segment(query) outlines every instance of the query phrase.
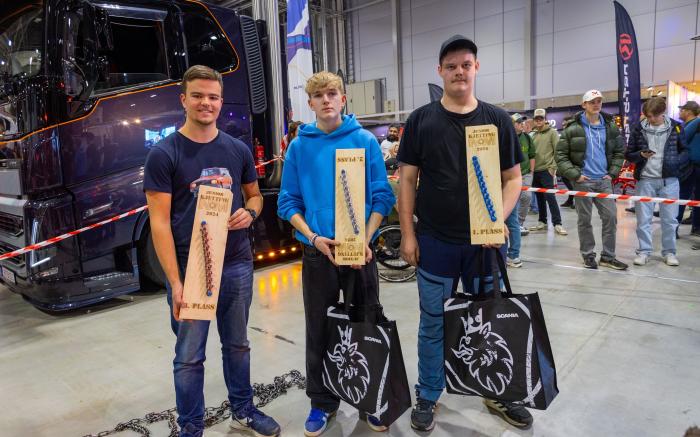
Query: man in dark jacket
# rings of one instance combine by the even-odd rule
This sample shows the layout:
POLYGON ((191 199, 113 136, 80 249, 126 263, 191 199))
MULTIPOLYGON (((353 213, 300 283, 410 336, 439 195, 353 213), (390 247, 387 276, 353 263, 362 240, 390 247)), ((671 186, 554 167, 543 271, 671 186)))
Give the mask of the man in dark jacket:
MULTIPOLYGON (((617 176, 624 161, 624 144, 619 130, 610 116, 601 112, 602 102, 602 94, 596 90, 589 90, 582 98, 583 111, 575 115, 574 119, 563 132, 557 145, 555 156, 559 172, 563 177, 573 181, 575 190, 602 193, 612 193, 612 179, 617 176)), ((586 268, 597 269, 595 249, 595 240, 592 227, 592 205, 595 204, 602 221, 603 249, 599 260, 600 265, 619 270, 626 270, 629 266, 615 258, 616 232, 617 218, 615 201, 611 199, 588 198, 582 197, 575 202, 578 218, 578 230, 581 252, 586 268)))
MULTIPOLYGON (((637 181, 635 194, 646 197, 679 198, 679 177, 688 164, 687 149, 680 124, 665 116, 666 106, 665 98, 652 97, 643 104, 643 112, 647 118, 632 126, 625 157, 636 165, 634 176, 637 181)), ((662 233, 662 255, 665 263, 670 266, 678 266, 679 262, 676 256, 676 236, 678 204, 659 204, 662 233)), ((634 264, 642 266, 646 264, 652 251, 652 223, 654 203, 639 203, 635 209, 637 220, 637 233, 639 244, 634 264)))

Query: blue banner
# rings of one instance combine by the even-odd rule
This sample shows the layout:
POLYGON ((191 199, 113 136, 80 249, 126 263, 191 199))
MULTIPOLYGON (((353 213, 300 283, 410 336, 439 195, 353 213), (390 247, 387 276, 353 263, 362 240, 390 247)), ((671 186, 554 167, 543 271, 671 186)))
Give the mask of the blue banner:
POLYGON ((307 0, 287 0, 287 67, 290 98, 293 114, 291 119, 306 123, 313 122, 316 118, 308 106, 308 97, 304 90, 306 82, 313 73, 312 48, 309 26, 309 16, 307 0))
POLYGON ((640 80, 640 74, 637 39, 631 18, 623 6, 614 0, 616 23, 616 46, 618 77, 618 100, 620 107, 620 113, 622 117, 626 143, 629 137, 630 126, 639 121, 641 111, 640 80))

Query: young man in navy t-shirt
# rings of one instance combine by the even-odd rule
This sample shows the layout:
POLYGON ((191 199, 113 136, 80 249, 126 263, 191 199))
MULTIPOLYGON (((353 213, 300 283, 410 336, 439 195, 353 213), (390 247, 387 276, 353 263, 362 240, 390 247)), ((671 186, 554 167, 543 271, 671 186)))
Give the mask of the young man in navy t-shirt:
POLYGON ((196 198, 193 190, 199 182, 200 177, 213 173, 230 176, 230 188, 234 194, 217 308, 216 321, 222 345, 224 376, 232 411, 232 428, 253 430, 260 436, 279 436, 280 425, 253 406, 250 379, 250 350, 247 335, 247 323, 252 296, 253 264, 247 230, 262 209, 263 201, 258 185, 252 153, 244 143, 217 129, 216 122, 222 106, 223 81, 219 73, 206 66, 193 66, 184 74, 180 99, 186 114, 185 124, 180 129, 155 145, 147 157, 144 174, 144 189, 148 201, 152 237, 159 260, 167 277, 168 302, 171 308, 171 326, 177 337, 174 363, 174 377, 180 437, 201 436, 204 428, 204 364, 209 321, 185 321, 180 318, 184 279, 196 207, 196 198))

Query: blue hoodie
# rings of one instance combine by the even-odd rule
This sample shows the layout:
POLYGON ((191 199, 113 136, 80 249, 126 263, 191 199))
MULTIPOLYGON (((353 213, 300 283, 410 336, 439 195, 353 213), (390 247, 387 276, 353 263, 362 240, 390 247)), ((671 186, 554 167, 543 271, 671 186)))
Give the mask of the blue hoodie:
POLYGON ((593 180, 599 180, 608 174, 608 164, 606 154, 606 141, 607 135, 605 121, 599 114, 600 122, 596 125, 591 125, 588 120, 584 111, 581 115, 581 120, 586 137, 586 151, 582 171, 581 173, 593 180))
MULTIPOLYGON (((386 217, 395 203, 395 197, 388 182, 383 157, 378 143, 374 135, 362 128, 353 115, 343 116, 342 124, 334 131, 328 134, 317 128, 315 122, 301 126, 297 137, 289 145, 284 164, 281 187, 278 202, 278 215, 283 219, 289 221, 293 215, 298 213, 303 216, 312 231, 322 236, 330 238, 335 238, 335 153, 336 149, 364 148, 366 159, 365 210, 365 222, 374 211, 386 217)), ((295 235, 300 242, 310 245, 306 237, 296 230, 295 235)))

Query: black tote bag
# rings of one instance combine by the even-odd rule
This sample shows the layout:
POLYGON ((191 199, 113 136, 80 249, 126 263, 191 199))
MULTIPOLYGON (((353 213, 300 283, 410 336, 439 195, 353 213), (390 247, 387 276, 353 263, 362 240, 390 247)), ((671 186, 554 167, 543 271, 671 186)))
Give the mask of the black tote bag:
POLYGON ((495 249, 484 249, 484 255, 490 257, 492 268, 491 274, 496 279, 500 270, 507 291, 501 293, 499 281, 494 279, 492 292, 485 295, 483 291, 486 274, 482 255, 479 265, 480 282, 479 295, 454 295, 444 303, 444 361, 447 393, 478 396, 517 404, 538 409, 546 409, 558 393, 555 365, 538 293, 524 294, 513 294, 502 257, 495 249))
POLYGON ((376 418, 381 425, 389 426, 411 406, 411 399, 405 367, 395 321, 390 321, 384 316, 381 304, 357 305, 350 306, 340 303, 328 309, 328 319, 329 341, 323 359, 323 379, 325 387, 344 401, 358 409, 376 418))

